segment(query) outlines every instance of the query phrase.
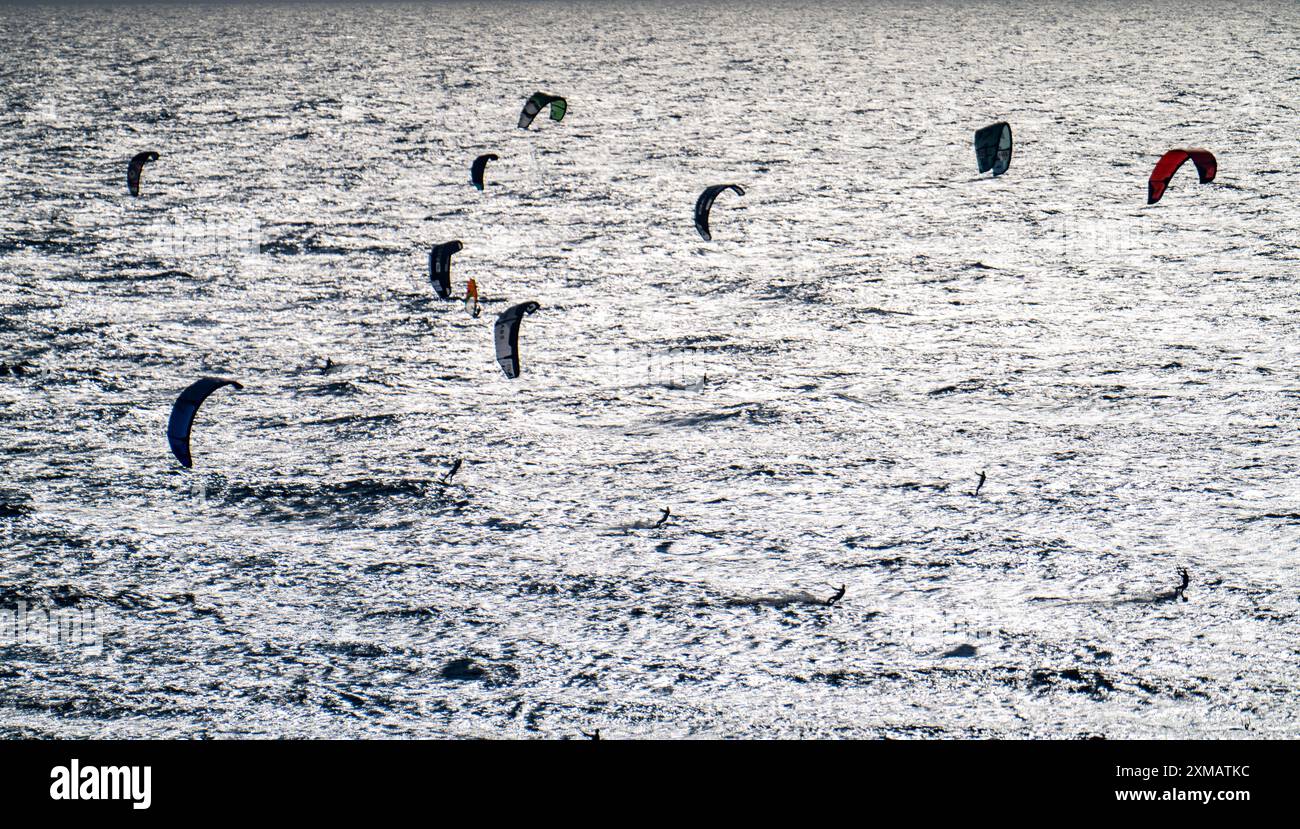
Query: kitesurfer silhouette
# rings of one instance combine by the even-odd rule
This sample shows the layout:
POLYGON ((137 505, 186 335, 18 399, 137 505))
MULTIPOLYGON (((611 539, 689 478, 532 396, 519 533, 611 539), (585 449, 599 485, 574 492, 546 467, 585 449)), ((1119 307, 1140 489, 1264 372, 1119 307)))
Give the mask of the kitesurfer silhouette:
POLYGON ((665 507, 662 511, 662 515, 654 526, 655 528, 662 526, 670 518, 671 514, 669 508, 665 507))
POLYGON ((462 464, 462 459, 458 458, 447 472, 443 475, 442 483, 449 484, 451 480, 459 470, 462 464))
POLYGON ((1181 577, 1181 584, 1170 591, 1160 593, 1148 600, 1156 603, 1167 602, 1175 602, 1180 599, 1185 602, 1189 601, 1184 593, 1190 584, 1190 577, 1187 568, 1180 568, 1178 572, 1181 577))
POLYGON ((842 599, 846 592, 846 585, 841 585, 835 595, 825 601, 827 607, 833 606, 841 599, 842 599))

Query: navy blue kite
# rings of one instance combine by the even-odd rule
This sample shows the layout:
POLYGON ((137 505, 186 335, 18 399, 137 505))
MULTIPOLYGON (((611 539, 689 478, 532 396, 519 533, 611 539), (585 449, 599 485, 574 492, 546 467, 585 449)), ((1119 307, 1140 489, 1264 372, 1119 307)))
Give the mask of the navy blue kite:
POLYGON ((458 252, 464 248, 459 239, 433 246, 429 256, 430 277, 434 288, 440 299, 446 300, 452 299, 450 270, 452 254, 458 252))
POLYGON ((698 197, 694 210, 694 221, 696 229, 705 241, 711 241, 711 234, 709 226, 709 217, 712 206, 718 195, 727 190, 733 190, 740 196, 744 196, 744 189, 739 185, 731 184, 709 186, 698 197))
POLYGON ((141 173, 143 168, 146 163, 157 161, 161 156, 155 151, 146 151, 138 154, 132 158, 128 165, 127 176, 128 189, 132 196, 138 196, 141 173))
POLYGON ((495 154, 489 153, 475 157, 471 167, 471 180, 474 186, 481 192, 484 188, 484 175, 486 166, 488 161, 496 161, 500 158, 495 154))
POLYGON ((1010 126, 1005 122, 998 122, 975 131, 974 146, 977 158, 978 172, 983 173, 991 170, 994 177, 1004 174, 1009 167, 1012 154, 1012 134, 1010 126))
POLYGON ((173 405, 168 425, 167 435, 171 450, 182 465, 187 468, 192 468, 192 460, 190 452, 190 438, 193 421, 200 406, 214 391, 228 385, 238 390, 244 387, 235 380, 205 377, 197 381, 184 390, 173 405))

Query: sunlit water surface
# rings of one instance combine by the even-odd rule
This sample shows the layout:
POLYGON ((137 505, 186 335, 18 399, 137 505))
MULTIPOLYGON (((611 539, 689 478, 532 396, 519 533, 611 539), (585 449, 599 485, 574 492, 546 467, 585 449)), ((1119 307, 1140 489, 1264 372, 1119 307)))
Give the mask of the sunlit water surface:
POLYGON ((1300 337, 1297 4, 1022 4, 586 5, 530 4, 0 8, 0 608, 92 622, 101 645, 0 635, 0 734, 50 736, 574 737, 598 727, 606 737, 1293 737, 1297 729, 1300 337), (240 380, 207 401, 194 427, 194 472, 179 468, 163 436, 172 400, 204 374, 240 380), (1221 168, 1212 186, 1182 170, 1159 205, 1146 207, 1146 177, 1161 152, 1180 145, 1211 148, 1221 168), (460 238, 452 279, 476 278, 486 305, 480 319, 431 296, 427 248, 460 238), (509 302, 540 302, 522 328, 524 377, 507 381, 493 361, 492 320, 509 302), (972 131, 1007 119, 1018 142, 1010 171, 996 180, 976 176, 972 131), (695 234, 690 208, 705 185, 735 182, 747 190, 718 199, 710 244, 695 234), (567 96, 568 117, 516 128, 522 100, 537 89, 567 96), (154 148, 138 200, 125 194, 126 159, 154 148), (470 159, 495 151, 483 194, 468 184, 470 159), (1166 601, 1187 567, 1189 602, 1166 601))

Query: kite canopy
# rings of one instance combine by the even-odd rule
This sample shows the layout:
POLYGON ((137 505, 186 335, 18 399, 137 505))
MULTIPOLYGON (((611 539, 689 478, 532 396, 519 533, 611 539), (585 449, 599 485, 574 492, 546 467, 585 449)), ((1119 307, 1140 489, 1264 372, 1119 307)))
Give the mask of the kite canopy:
POLYGON ((1009 167, 1012 154, 1012 130, 1007 122, 998 122, 975 131, 974 143, 979 173, 991 171, 995 177, 1005 173, 1009 167))
POLYGON ((488 161, 494 161, 499 160, 498 156, 494 154, 489 153, 476 157, 472 163, 471 170, 471 181, 476 188, 481 191, 484 189, 484 173, 488 161))
POLYGON ((740 196, 744 196, 744 190, 740 185, 731 184, 709 186, 699 196, 695 205, 694 214, 695 227, 705 241, 711 241, 711 235, 709 225, 709 215, 714 202, 719 194, 727 190, 733 190, 740 196))
POLYGON ((1150 177, 1148 185, 1148 204, 1154 204, 1162 198, 1171 179, 1182 165, 1190 158, 1194 163, 1198 172, 1200 183, 1205 184, 1213 181, 1217 172, 1217 161, 1210 151, 1198 148, 1176 149, 1166 152, 1157 163, 1150 177))
POLYGON ((182 465, 187 468, 192 468, 192 461, 190 453, 190 437, 192 424, 199 407, 212 392, 228 384, 238 390, 243 388, 241 384, 233 380, 214 378, 202 378, 186 388, 174 403, 168 424, 167 435, 171 450, 182 465))
POLYGON ((138 154, 132 158, 128 165, 127 178, 129 192, 133 196, 138 196, 141 172, 146 163, 157 161, 160 157, 158 153, 153 151, 146 151, 138 154))
POLYGON ((458 239, 434 246, 431 250, 429 257, 430 276, 433 287, 439 298, 444 300, 452 299, 450 273, 451 255, 463 249, 462 243, 458 239))
POLYGON ((550 119, 558 122, 563 119, 567 111, 567 102, 563 97, 551 95, 540 92, 536 92, 526 101, 520 116, 518 126, 522 129, 527 129, 541 109, 550 105, 550 119))
POLYGON ((507 378, 514 379, 521 375, 518 342, 520 328, 523 317, 537 311, 541 307, 537 302, 531 301, 513 306, 498 316, 494 328, 496 358, 507 378))

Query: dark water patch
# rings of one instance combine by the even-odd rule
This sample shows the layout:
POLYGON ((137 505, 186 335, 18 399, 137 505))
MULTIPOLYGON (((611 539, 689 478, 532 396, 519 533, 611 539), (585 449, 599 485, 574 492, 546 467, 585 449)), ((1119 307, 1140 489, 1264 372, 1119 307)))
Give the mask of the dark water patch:
POLYGON ((1271 512, 1255 516, 1246 517, 1240 520, 1245 522, 1268 521, 1280 521, 1288 523, 1300 523, 1300 512, 1271 512))
POLYGON ((638 592, 644 593, 647 589, 636 590, 637 582, 629 582, 603 577, 579 575, 556 580, 545 580, 529 578, 520 583, 516 590, 516 595, 523 596, 554 595, 567 595, 575 598, 598 599, 626 599, 638 592))
POLYGON ((414 561, 410 562, 386 561, 368 565, 363 569, 367 574, 394 575, 400 574, 410 569, 439 569, 439 565, 429 562, 414 561))
POLYGON ((318 646, 322 652, 341 656, 351 659, 375 659, 394 655, 401 656, 409 656, 414 654, 410 649, 392 646, 388 646, 373 642, 363 641, 349 641, 351 642, 323 643, 318 646))
POLYGON ((438 675, 444 680, 452 682, 481 682, 490 687, 500 687, 515 683, 520 678, 519 670, 510 664, 498 662, 494 663, 482 657, 464 657, 451 660, 444 664, 438 675))
POLYGON ((791 284, 770 284, 756 299, 763 300, 791 299, 806 303, 823 303, 827 301, 825 289, 819 285, 800 283, 791 284))
POLYGON ((61 608, 80 607, 83 603, 91 601, 102 601, 94 592, 79 586, 70 584, 17 586, 0 585, 0 607, 13 607, 23 602, 28 605, 61 608))
POLYGON ((343 256, 369 254, 385 256, 392 255, 409 255, 409 250, 383 246, 369 246, 347 247, 322 241, 320 233, 309 233, 305 234, 290 234, 262 243, 259 250, 261 254, 284 256, 309 255, 343 256))
POLYGON ((364 393, 362 389, 350 381, 338 381, 304 387, 295 391, 295 396, 318 397, 354 397, 364 393))
POLYGON ((522 522, 511 521, 503 518, 496 517, 492 517, 484 521, 484 526, 492 530, 504 532, 514 532, 528 530, 535 530, 539 528, 526 521, 522 522))
POLYGON ((310 421, 304 421, 302 425, 307 426, 331 426, 364 427, 392 424, 401 421, 401 415, 395 414, 378 414, 374 415, 347 415, 310 421))
POLYGON ((715 412, 705 412, 689 415, 661 418, 656 421, 657 425, 672 428, 684 428, 691 429, 737 421, 742 421, 757 425, 766 425, 778 422, 781 418, 780 414, 770 406, 760 403, 744 403, 715 412))
POLYGON ((1102 702, 1125 688, 1136 689, 1136 683, 1130 681, 1126 683, 1098 670, 1071 668, 1058 669, 1048 668, 1027 669, 1018 667, 998 666, 987 668, 969 667, 969 663, 945 663, 942 667, 907 669, 886 667, 874 672, 849 670, 817 673, 812 676, 813 681, 844 687, 864 687, 881 683, 896 683, 905 685, 915 692, 949 692, 962 686, 999 684, 1044 696, 1061 693, 1083 695, 1102 702))
POLYGON ((87 255, 93 253, 97 248, 97 243, 92 239, 70 241, 65 239, 49 238, 0 239, 0 254, 31 250, 43 253, 81 255, 87 255))
POLYGON ((11 518, 20 518, 31 514, 34 510, 31 497, 23 492, 8 490, 10 491, 0 491, 0 519, 11 518))
POLYGON ((24 360, 13 362, 0 362, 0 378, 22 378, 37 373, 37 370, 35 365, 24 360))
MULTIPOLYGON (((361 618, 368 619, 387 619, 421 621, 428 621, 440 617, 440 611, 430 606, 419 606, 417 607, 406 607, 386 609, 365 613, 361 618)), ((376 572, 374 568, 367 568, 367 572, 376 572)))
POLYGON ((363 478, 334 482, 308 483, 233 483, 224 488, 219 486, 205 493, 209 506, 229 506, 249 511, 253 515, 289 522, 304 519, 326 519, 338 524, 350 525, 359 518, 372 517, 390 509, 424 512, 431 511, 460 510, 470 503, 447 492, 437 481, 405 479, 391 480, 363 478))
POLYGON ((820 596, 804 591, 793 592, 762 596, 742 597, 734 597, 726 600, 725 605, 732 607, 743 607, 784 609, 793 606, 807 606, 828 607, 828 596, 820 596))
POLYGON ((891 484, 889 488, 913 491, 921 491, 944 492, 948 491, 950 485, 946 483, 928 483, 909 481, 896 484, 891 484))
POLYGON ((859 311, 859 313, 871 316, 916 316, 911 312, 889 310, 876 307, 868 307, 859 311))
POLYGON ((114 591, 92 588, 74 584, 52 584, 54 585, 0 586, 0 608, 16 606, 21 603, 34 608, 85 608, 95 606, 104 606, 130 611, 151 611, 186 608, 201 616, 221 616, 216 607, 188 592, 169 594, 151 594, 132 589, 114 591))
POLYGON ((445 664, 439 674, 444 679, 458 681, 472 681, 485 680, 489 675, 487 669, 481 666, 471 659, 466 658, 453 660, 445 664))
POLYGON ((901 539, 878 540, 872 537, 865 536, 850 536, 842 542, 845 546, 851 549, 882 550, 888 550, 908 546, 920 546, 930 543, 925 540, 901 539))
POLYGON ((981 390, 985 385, 985 381, 977 379, 968 379, 955 384, 948 385, 937 388, 926 393, 930 396, 942 396, 961 393, 969 393, 981 390))
POLYGON ((1084 694, 1095 699, 1105 699, 1109 693, 1115 691, 1115 686, 1102 672, 1093 670, 1066 669, 1062 670, 1038 669, 1031 672, 1028 686, 1043 693, 1058 691, 1084 694))
POLYGON ((141 272, 127 267, 123 267, 108 271, 91 271, 81 272, 67 280, 88 283, 113 283, 126 282, 131 283, 150 282, 174 279, 194 279, 194 275, 183 270, 171 269, 141 272))

